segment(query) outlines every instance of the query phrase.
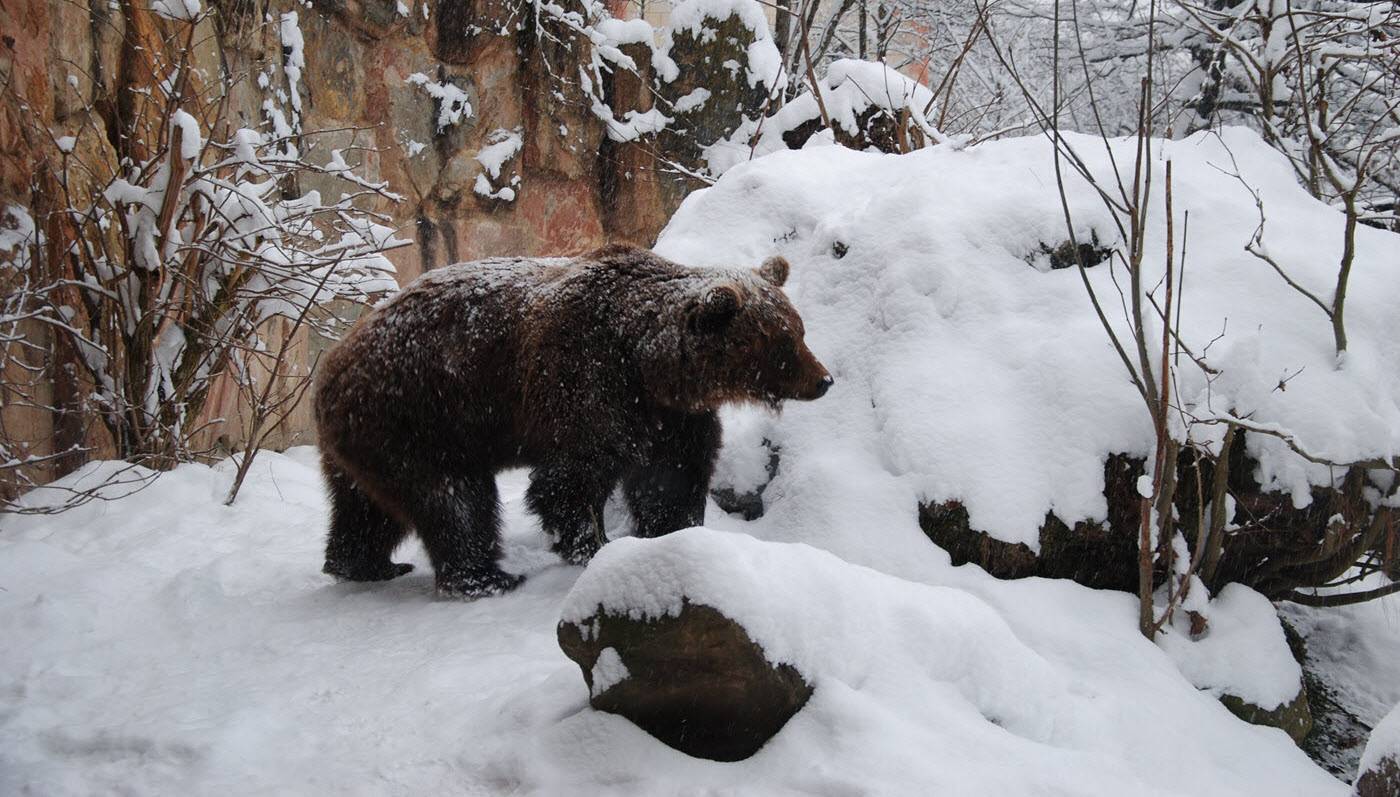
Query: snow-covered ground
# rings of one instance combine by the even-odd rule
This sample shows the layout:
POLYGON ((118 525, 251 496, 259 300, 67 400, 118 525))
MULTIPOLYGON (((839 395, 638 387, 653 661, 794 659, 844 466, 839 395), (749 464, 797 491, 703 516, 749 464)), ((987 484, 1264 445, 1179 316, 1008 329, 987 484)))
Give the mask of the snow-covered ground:
MULTIPOLYGON (((1152 431, 1071 270, 1040 271, 1039 246, 1064 240, 1046 142, 1029 139, 895 156, 822 148, 780 153, 732 168, 715 187, 691 196, 658 242, 661 253, 694 264, 753 265, 777 251, 793 262, 790 293, 805 318, 809 342, 838 380, 826 398, 769 415, 755 408, 728 412, 721 477, 740 489, 768 479, 766 438, 782 448, 762 518, 746 522, 710 506, 706 529, 609 547, 569 604, 580 570, 559 563, 522 507, 523 473, 505 474, 507 568, 530 576, 517 593, 472 603, 432 601, 431 574, 416 541, 400 553, 420 569, 388 584, 336 585, 319 573, 326 507, 312 449, 262 454, 234 507, 222 506, 232 467, 183 466, 126 500, 92 503, 56 517, 5 517, 0 535, 0 794, 379 793, 693 794, 1346 795, 1349 788, 1316 766, 1280 731, 1239 722, 1215 698, 1224 691, 1270 706, 1295 695, 1299 677, 1270 604, 1245 588, 1228 588, 1207 608, 1213 633, 1197 644, 1175 635, 1154 646, 1138 633, 1134 596, 1050 580, 996 581, 974 566, 954 567, 917 526, 919 500, 963 500, 976 528, 1029 544, 1048 509, 1068 522, 1103 515, 1103 456, 1146 451, 1152 431), (689 759, 621 719, 589 710, 584 679, 555 643, 560 613, 582 601, 647 601, 682 583, 743 619, 771 655, 797 663, 816 688, 812 701, 755 757, 732 765, 689 759)), ((1227 130, 1225 143, 1205 135, 1174 144, 1177 207, 1193 209, 1182 334, 1199 351, 1230 322, 1207 356, 1223 375, 1212 384, 1183 375, 1182 400, 1203 416, 1244 411, 1342 459, 1400 452, 1400 285, 1394 235, 1362 229, 1348 317, 1353 346, 1339 369, 1324 316, 1242 249, 1258 221, 1248 190, 1220 169, 1238 168, 1263 197, 1270 219, 1265 241, 1300 280, 1321 290, 1340 246, 1338 214, 1306 197, 1258 138, 1227 130)), ((1372 683, 1364 698, 1377 718, 1393 701, 1400 635, 1375 632, 1400 613, 1399 596, 1352 611, 1308 614, 1313 645, 1364 636, 1350 683, 1372 683)), ((1308 486, 1331 478, 1266 437, 1250 442, 1265 482, 1305 500, 1308 486)), ((1113 225, 1082 185, 1069 188, 1081 235, 1113 246, 1113 225)), ((1103 146, 1079 137, 1086 162, 1104 168, 1103 146)), ((1111 274, 1097 266, 1089 278, 1117 304, 1111 274)))
MULTIPOLYGON (((1346 607, 1314 608, 1285 603, 1281 614, 1306 641, 1309 670, 1340 707, 1365 726, 1374 728, 1388 715, 1400 710, 1400 596, 1346 607)), ((1332 766, 1355 772, 1366 742, 1364 738, 1352 739, 1343 727, 1342 738, 1328 740, 1322 747, 1332 766), (1337 745, 1352 745, 1334 749, 1326 749, 1337 745)), ((1375 575, 1349 589, 1368 589, 1383 586, 1382 576, 1375 575)))
MULTIPOLYGON (((8 518, 0 541, 0 625, 8 632, 0 656, 0 794, 606 793, 648 795, 678 793, 1181 795, 1343 795, 1347 789, 1312 764, 1280 731, 1245 725, 1181 675, 1168 656, 1136 634, 1132 596, 1046 580, 997 582, 974 568, 952 568, 932 545, 903 546, 907 579, 860 567, 808 546, 770 543, 713 530, 629 546, 683 545, 678 581, 738 584, 723 605, 746 606, 754 627, 762 626, 762 578, 772 578, 770 635, 800 649, 817 687, 813 699, 765 749, 744 763, 723 764, 687 758, 618 717, 591 711, 581 673, 558 649, 554 632, 566 595, 582 571, 557 561, 522 508, 523 472, 503 475, 509 569, 530 574, 519 592, 473 603, 434 601, 425 558, 415 542, 400 554, 420 566, 413 574, 382 585, 338 585, 319 573, 326 509, 312 448, 262 455, 235 506, 221 506, 232 467, 183 466, 129 499, 89 504, 61 516, 8 518)), ((739 533, 757 527, 710 508, 710 525, 739 533)), ((910 512, 895 537, 914 539, 910 512)), ((883 534, 879 513, 871 513, 868 534, 883 534)))

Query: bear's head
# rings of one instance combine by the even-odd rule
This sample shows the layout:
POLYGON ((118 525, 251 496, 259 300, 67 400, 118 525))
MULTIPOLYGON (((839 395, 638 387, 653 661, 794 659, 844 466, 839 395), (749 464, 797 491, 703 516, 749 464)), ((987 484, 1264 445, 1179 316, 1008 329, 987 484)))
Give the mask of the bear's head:
POLYGON ((784 399, 812 400, 823 396, 835 381, 805 343, 803 321, 782 290, 790 268, 785 258, 772 257, 757 269, 739 272, 714 272, 684 309, 688 385, 679 392, 693 408, 713 408, 727 402, 757 402, 775 406, 784 399))

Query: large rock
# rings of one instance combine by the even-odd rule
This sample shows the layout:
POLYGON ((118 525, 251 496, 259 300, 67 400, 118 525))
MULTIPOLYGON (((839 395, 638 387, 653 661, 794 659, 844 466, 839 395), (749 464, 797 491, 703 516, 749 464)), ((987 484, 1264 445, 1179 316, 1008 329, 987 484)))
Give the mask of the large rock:
MULTIPOLYGON (((1262 466, 1250 453, 1244 433, 1237 436, 1228 457, 1227 487, 1235 509, 1212 566, 1209 561, 1197 572, 1212 594, 1232 583, 1243 583, 1274 601, 1287 600, 1296 587, 1322 585, 1349 569, 1362 553, 1336 541, 1368 538, 1383 544, 1382 530, 1391 510, 1375 511, 1364 496, 1372 489, 1367 470, 1357 465, 1347 470, 1337 488, 1312 487, 1308 504, 1298 508, 1291 493, 1266 490, 1257 478, 1262 466)), ((1137 592, 1138 586, 1137 553, 1141 519, 1141 497, 1136 486, 1144 471, 1144 459, 1123 453, 1107 455, 1103 467, 1103 495, 1107 515, 1102 519, 1076 521, 1072 526, 1049 510, 1038 531, 1038 551, 1021 542, 1008 542, 972 525, 970 513, 959 499, 921 501, 917 509, 920 527, 934 544, 947 551, 954 565, 975 563, 997 578, 1011 579, 1031 577, 1066 578, 1089 587, 1137 592)), ((1196 531, 1190 519, 1205 516, 1196 484, 1211 485, 1217 462, 1183 447, 1177 459, 1174 507, 1190 550, 1196 549, 1196 531)), ((1166 574, 1158 560, 1153 587, 1160 586, 1166 574)))
POLYGON ((1355 785, 1358 797, 1400 797, 1400 756, 1392 755, 1378 762, 1373 768, 1361 773, 1355 785))
POLYGON ((1225 694, 1220 697, 1221 702, 1234 714, 1241 719, 1252 724, 1276 727, 1286 732, 1295 743, 1301 744, 1303 740, 1313 728, 1313 719, 1306 690, 1301 688, 1298 694, 1290 701, 1271 709, 1265 709, 1232 694, 1225 694))
POLYGON ((742 760, 757 752, 808 701, 813 687, 789 664, 772 665, 743 627, 714 608, 686 601, 678 615, 643 620, 600 611, 582 623, 561 622, 557 634, 563 651, 580 666, 590 690, 590 704, 596 709, 621 715, 672 747, 693 756, 722 761, 742 760))
POLYGON ((1103 521, 1080 521, 1071 526, 1049 512, 1039 532, 1040 549, 1038 553, 1025 544, 1005 542, 971 526, 968 510, 957 500, 921 503, 918 509, 920 526, 931 541, 948 552, 954 565, 975 563, 997 578, 1015 579, 1028 577, 1067 578, 1093 588, 1135 591, 1137 587, 1137 559, 1139 504, 1136 482, 1143 471, 1143 459, 1113 454, 1104 463, 1105 498, 1109 512, 1103 521))

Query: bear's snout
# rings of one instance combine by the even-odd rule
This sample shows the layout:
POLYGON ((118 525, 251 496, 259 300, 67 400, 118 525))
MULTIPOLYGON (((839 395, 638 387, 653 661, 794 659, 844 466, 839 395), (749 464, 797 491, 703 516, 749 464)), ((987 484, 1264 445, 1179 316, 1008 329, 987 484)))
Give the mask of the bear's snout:
POLYGON ((798 400, 808 401, 818 399, 825 395, 834 384, 834 379, 822 364, 809 354, 806 358, 806 378, 800 382, 792 397, 798 400))

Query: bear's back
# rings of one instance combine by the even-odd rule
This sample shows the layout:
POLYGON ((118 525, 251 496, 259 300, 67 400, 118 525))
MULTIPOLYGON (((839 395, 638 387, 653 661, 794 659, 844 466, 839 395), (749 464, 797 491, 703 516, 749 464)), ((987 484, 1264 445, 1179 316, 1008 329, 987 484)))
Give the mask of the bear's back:
MULTIPOLYGON (((359 439, 423 445, 433 437, 480 425, 503 435, 515 422, 520 379, 519 366, 522 323, 535 296, 567 271, 566 260, 501 258, 442 267, 425 273, 370 313, 329 353, 318 370, 315 410, 322 430, 340 441, 359 439)), ((474 433, 480 443, 481 429, 474 433)))
POLYGON ((417 351, 454 352, 461 353, 483 346, 499 344, 498 338, 517 334, 512 328, 521 321, 538 292, 566 271, 568 261, 557 259, 497 258, 445 266, 425 273, 405 287, 401 292, 377 308, 356 335, 375 339, 378 350, 398 356, 417 351))
POLYGON ((411 282, 399 293, 378 308, 399 318, 412 311, 409 306, 445 310, 455 307, 469 310, 500 305, 511 305, 528 300, 540 288, 558 279, 569 271, 571 261, 563 258, 493 258, 484 260, 454 264, 430 270, 411 282))

